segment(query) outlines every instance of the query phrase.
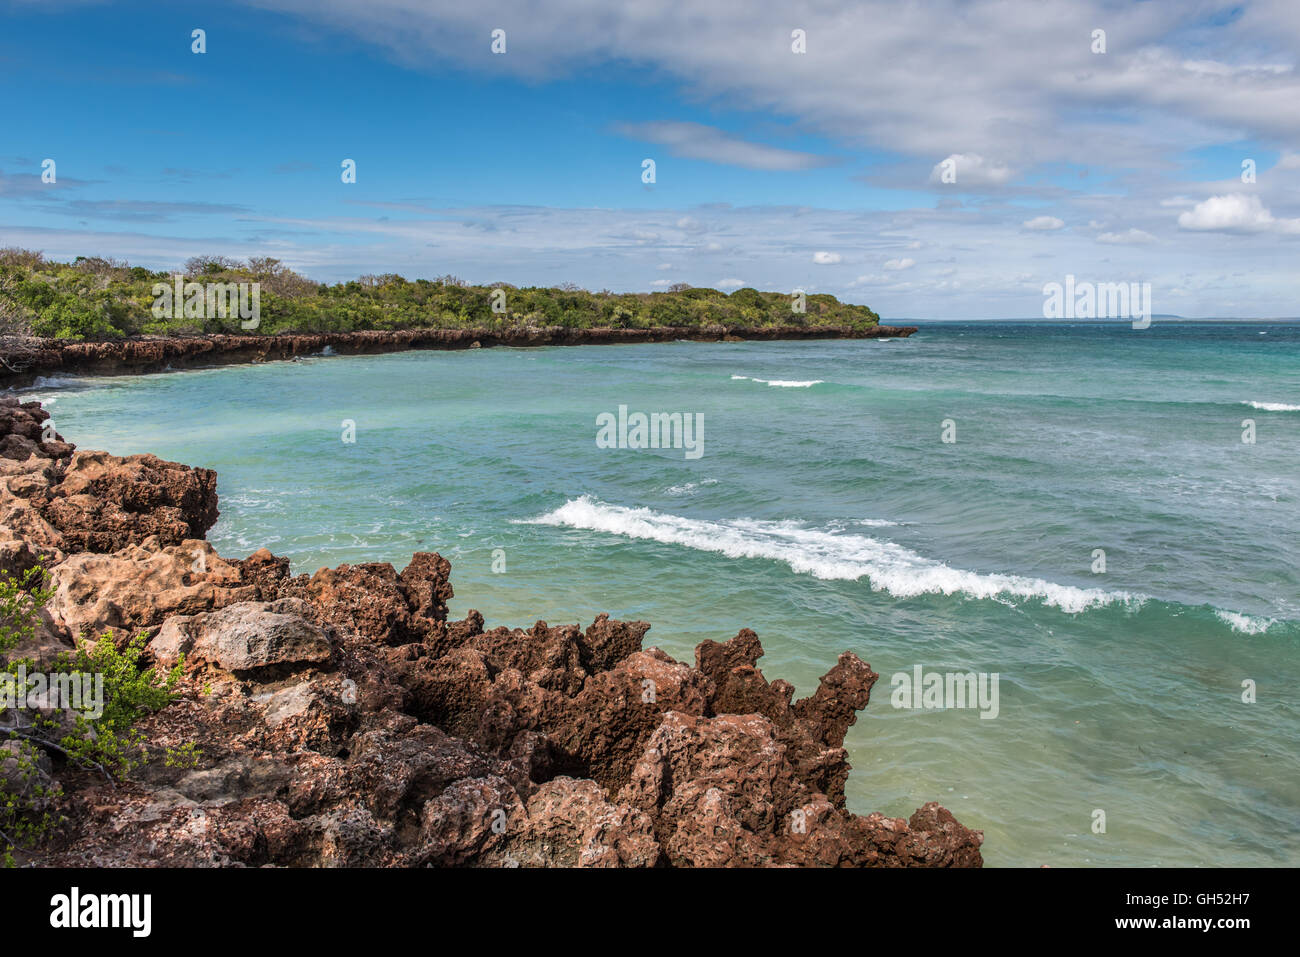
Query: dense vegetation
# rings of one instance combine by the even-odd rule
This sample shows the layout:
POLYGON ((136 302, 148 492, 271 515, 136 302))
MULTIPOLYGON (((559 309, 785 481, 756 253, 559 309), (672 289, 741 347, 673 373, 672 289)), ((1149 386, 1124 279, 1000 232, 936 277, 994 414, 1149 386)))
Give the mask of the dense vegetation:
MULTIPOLYGON (((253 258, 243 263, 216 255, 189 259, 182 272, 188 281, 207 283, 260 283, 260 334, 420 328, 474 328, 500 330, 524 327, 697 327, 716 323, 739 331, 794 325, 866 328, 880 319, 870 308, 842 303, 827 294, 807 295, 804 311, 793 309, 793 294, 742 288, 728 294, 714 289, 676 286, 665 292, 641 293, 590 292, 567 283, 559 288, 515 287, 505 282, 475 287, 451 276, 409 281, 395 274, 369 275, 332 286, 302 277, 274 258, 253 258), (504 313, 493 310, 494 290, 504 290, 504 313)), ((13 248, 0 250, 0 335, 92 339, 149 334, 172 335, 241 331, 238 318, 155 318, 154 283, 172 284, 174 275, 97 257, 79 257, 72 264, 46 261, 41 253, 13 248)))

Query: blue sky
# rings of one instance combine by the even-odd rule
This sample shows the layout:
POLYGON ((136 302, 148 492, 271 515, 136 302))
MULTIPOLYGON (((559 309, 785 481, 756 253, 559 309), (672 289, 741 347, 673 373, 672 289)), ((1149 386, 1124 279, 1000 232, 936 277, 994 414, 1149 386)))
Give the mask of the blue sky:
POLYGON ((645 291, 675 283, 828 292, 896 317, 981 318, 1040 314, 1043 284, 1064 279, 1151 283, 1154 311, 1192 316, 1297 316, 1297 263, 1300 259, 1300 5, 1292 2, 1059 2, 797 3, 770 10, 735 0, 615 5, 580 0, 454 4, 416 0, 121 3, 0 1, 0 72, 9 105, 0 144, 0 244, 39 248, 55 259, 98 254, 168 269, 199 253, 277 256, 313 278, 332 281, 379 272, 645 291), (357 183, 340 182, 342 160, 357 161, 357 183), (191 52, 193 29, 206 30, 207 53, 191 52), (56 160, 57 182, 41 182, 43 159, 56 160), (655 159, 656 183, 642 183, 642 159, 655 159), (505 29, 506 53, 493 54, 491 32, 505 29), (805 31, 807 53, 791 50, 793 30, 805 31), (1106 52, 1095 52, 1094 30, 1105 30, 1106 52), (1255 161, 1255 182, 1241 179, 1246 159, 1255 161))

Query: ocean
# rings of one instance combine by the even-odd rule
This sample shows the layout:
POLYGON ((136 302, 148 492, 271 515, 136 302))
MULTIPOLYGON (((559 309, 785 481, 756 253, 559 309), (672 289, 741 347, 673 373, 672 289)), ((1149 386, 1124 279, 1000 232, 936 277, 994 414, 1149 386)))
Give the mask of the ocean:
POLYGON ((653 623, 645 641, 690 662, 695 644, 753 627, 766 650, 762 670, 809 695, 842 651, 853 650, 882 676, 848 738, 850 810, 904 816, 933 799, 985 834, 984 858, 990 866, 1300 865, 1300 323, 1156 323, 1142 331, 1123 323, 926 323, 908 340, 699 343, 417 352, 231 366, 172 374, 40 381, 22 397, 44 399, 67 440, 119 454, 145 452, 218 471, 222 516, 208 537, 223 556, 242 557, 263 546, 291 559, 295 574, 345 562, 388 561, 402 568, 414 550, 439 551, 452 561, 453 618, 477 607, 491 626, 590 622, 599 612, 653 623), (894 691, 920 674, 974 674, 998 690, 996 711, 944 698, 929 708, 894 691), (636 413, 680 414, 698 447, 637 448, 636 413), (597 442, 601 415, 623 426, 615 441, 597 442))

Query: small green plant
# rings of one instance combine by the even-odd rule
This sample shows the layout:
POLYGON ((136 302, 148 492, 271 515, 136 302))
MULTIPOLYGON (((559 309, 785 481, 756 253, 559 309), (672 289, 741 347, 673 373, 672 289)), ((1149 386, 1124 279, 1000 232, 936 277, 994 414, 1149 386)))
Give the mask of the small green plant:
POLYGON ((39 610, 53 596, 53 590, 46 588, 46 574, 44 568, 38 564, 17 578, 7 574, 0 578, 0 662, 7 662, 9 654, 15 646, 33 637, 39 620, 39 610))
POLYGON ((124 774, 145 761, 144 734, 134 726, 144 716, 160 709, 175 699, 173 689, 183 672, 183 655, 165 675, 159 675, 153 667, 142 668, 139 661, 147 637, 141 633, 119 649, 109 634, 92 644, 84 643, 74 652, 61 655, 54 666, 57 672, 102 676, 104 689, 102 714, 93 718, 74 712, 75 728, 57 742, 67 757, 87 767, 96 767, 111 773, 124 774))
MULTIPOLYGON (((52 595, 44 569, 39 566, 18 577, 0 575, 0 681, 6 682, 8 707, 0 711, 0 775, 0 862, 12 866, 15 851, 42 840, 58 820, 52 809, 61 792, 49 772, 51 754, 78 767, 99 771, 109 782, 147 760, 143 733, 135 725, 146 715, 162 708, 176 698, 173 690, 183 671, 183 659, 162 676, 140 662, 146 636, 138 635, 120 648, 109 634, 59 655, 48 669, 49 675, 76 676, 77 680, 93 677, 97 701, 80 711, 49 708, 42 710, 28 709, 31 658, 10 658, 14 649, 35 635, 42 607, 52 595)), ((197 760, 199 753, 191 744, 174 750, 177 760, 197 760)))
POLYGON ((164 765, 172 768, 189 769, 196 768, 203 752, 192 742, 188 742, 178 748, 166 747, 164 765))
POLYGON ((30 846, 50 831, 59 821, 50 808, 62 793, 40 766, 40 753, 26 741, 0 746, 0 847, 0 863, 5 867, 15 867, 13 852, 16 847, 30 846))

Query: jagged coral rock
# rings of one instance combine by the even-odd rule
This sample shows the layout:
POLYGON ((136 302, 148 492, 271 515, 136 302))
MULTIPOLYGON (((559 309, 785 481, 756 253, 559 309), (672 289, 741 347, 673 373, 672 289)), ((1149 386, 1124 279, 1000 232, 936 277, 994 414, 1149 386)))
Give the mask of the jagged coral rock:
POLYGON ((111 552, 155 536, 164 546, 202 537, 217 520, 216 472, 206 469, 195 469, 146 454, 121 458, 100 451, 75 451, 59 483, 52 488, 49 502, 41 509, 48 522, 63 533, 66 551, 111 552))
POLYGON ((65 555, 83 551, 110 552, 156 537, 165 546, 203 537, 217 518, 216 474, 208 469, 195 469, 148 455, 117 457, 101 451, 78 452, 53 432, 48 413, 35 402, 21 403, 10 396, 0 398, 0 572, 21 573, 41 561, 48 566, 62 561, 65 555))
POLYGON ((25 461, 33 455, 49 459, 64 459, 72 454, 73 446, 65 442, 53 429, 50 413, 35 401, 23 403, 13 396, 0 396, 0 458, 25 461))

